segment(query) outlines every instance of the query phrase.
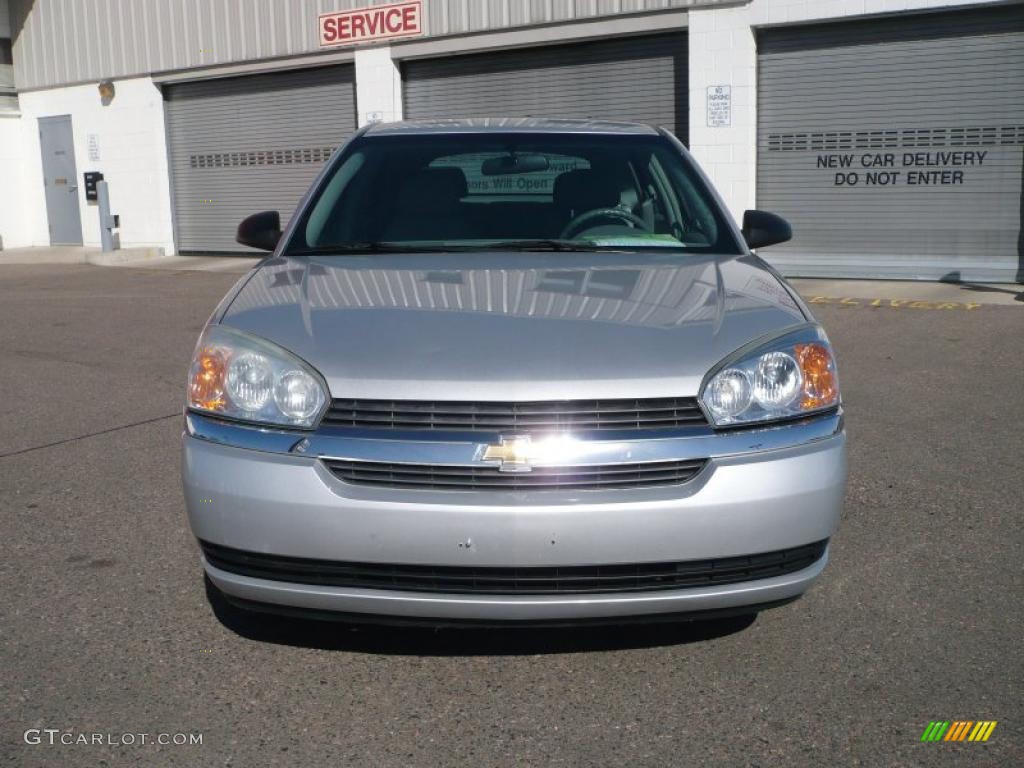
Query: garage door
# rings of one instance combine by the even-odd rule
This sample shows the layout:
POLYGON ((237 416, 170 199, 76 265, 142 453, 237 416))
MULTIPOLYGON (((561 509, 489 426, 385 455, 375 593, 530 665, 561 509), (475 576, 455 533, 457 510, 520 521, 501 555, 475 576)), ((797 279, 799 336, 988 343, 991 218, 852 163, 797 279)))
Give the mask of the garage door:
POLYGON ((233 241, 238 222, 251 213, 266 210, 280 210, 284 224, 330 154, 356 129, 353 66, 346 65, 170 85, 165 90, 167 122, 177 246, 180 251, 226 252, 251 251, 233 241))
POLYGON ((977 11, 905 16, 895 19, 768 30, 759 35, 759 85, 758 206, 790 218, 795 234, 792 243, 765 250, 766 257, 788 274, 1014 281, 1020 278, 1024 117, 1024 8, 1016 6, 977 11))
POLYGON ((404 92, 404 113, 407 118, 467 117, 549 117, 590 118, 637 121, 664 126, 686 141, 688 118, 687 38, 684 32, 559 46, 552 46, 406 62, 403 68, 404 92))

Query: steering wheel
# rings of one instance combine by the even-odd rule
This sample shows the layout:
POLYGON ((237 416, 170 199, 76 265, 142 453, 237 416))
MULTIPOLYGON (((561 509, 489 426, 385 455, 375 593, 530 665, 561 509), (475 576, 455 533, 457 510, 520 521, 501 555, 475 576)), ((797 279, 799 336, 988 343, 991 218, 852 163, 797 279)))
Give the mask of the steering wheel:
POLYGON ((564 227, 560 235, 560 239, 570 239, 583 224, 594 219, 603 218, 617 218, 646 232, 650 232, 645 221, 631 212, 618 207, 609 207, 590 210, 576 216, 564 227))

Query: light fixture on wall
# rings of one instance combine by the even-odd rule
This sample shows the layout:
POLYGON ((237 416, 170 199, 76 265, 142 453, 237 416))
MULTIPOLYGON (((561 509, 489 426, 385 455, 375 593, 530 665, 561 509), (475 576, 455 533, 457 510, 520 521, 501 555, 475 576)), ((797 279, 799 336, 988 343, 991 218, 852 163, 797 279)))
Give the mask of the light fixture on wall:
POLYGON ((113 82, 109 80, 106 80, 99 83, 98 88, 102 104, 105 106, 111 102, 115 95, 115 88, 113 82))

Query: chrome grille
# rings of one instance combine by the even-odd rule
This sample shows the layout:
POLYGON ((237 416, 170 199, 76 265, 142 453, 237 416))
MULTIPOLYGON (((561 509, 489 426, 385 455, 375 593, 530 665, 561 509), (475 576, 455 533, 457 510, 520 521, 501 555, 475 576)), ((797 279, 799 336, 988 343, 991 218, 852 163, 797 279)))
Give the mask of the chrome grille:
POLYGON ((671 398, 511 402, 425 401, 403 400, 335 399, 321 421, 325 425, 379 429, 396 429, 538 433, 568 431, 663 429, 707 424, 695 397, 673 397, 671 398))
POLYGON ((471 490, 475 491, 532 490, 622 489, 676 485, 690 481, 703 467, 707 460, 663 461, 658 462, 558 467, 536 467, 528 472, 503 472, 492 466, 459 466, 359 461, 323 460, 326 467, 339 479, 352 484, 428 490, 471 490))

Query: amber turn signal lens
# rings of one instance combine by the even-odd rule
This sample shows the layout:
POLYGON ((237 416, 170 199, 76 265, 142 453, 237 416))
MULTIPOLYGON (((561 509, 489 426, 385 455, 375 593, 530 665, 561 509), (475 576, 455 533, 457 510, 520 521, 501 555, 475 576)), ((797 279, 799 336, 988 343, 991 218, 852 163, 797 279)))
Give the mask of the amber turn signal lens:
POLYGON ((794 350, 803 375, 803 395, 800 406, 804 409, 815 409, 834 404, 838 401, 838 388, 834 360, 828 347, 819 343, 796 344, 794 350))
POLYGON ((225 355, 219 350, 215 348, 205 348, 199 352, 193 365, 189 392, 190 404, 194 407, 210 410, 222 410, 225 404, 224 393, 224 384, 226 368, 225 355))

